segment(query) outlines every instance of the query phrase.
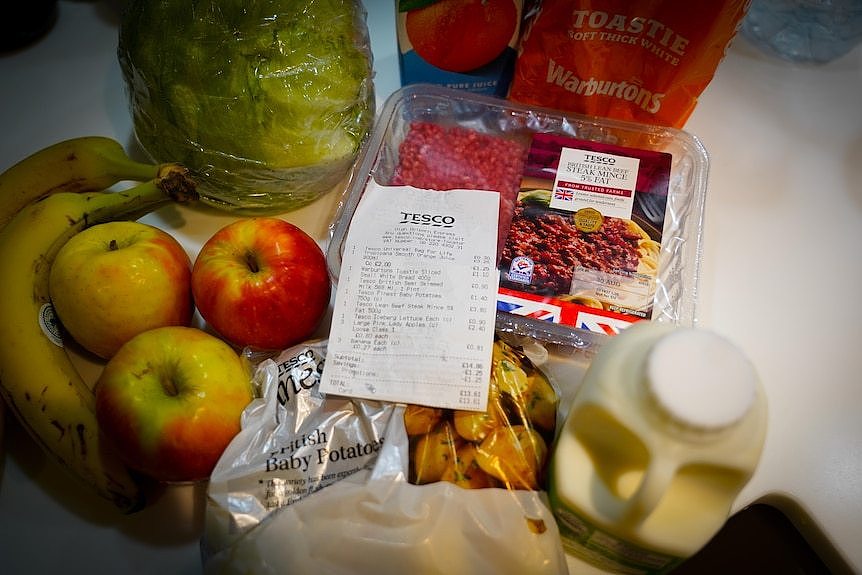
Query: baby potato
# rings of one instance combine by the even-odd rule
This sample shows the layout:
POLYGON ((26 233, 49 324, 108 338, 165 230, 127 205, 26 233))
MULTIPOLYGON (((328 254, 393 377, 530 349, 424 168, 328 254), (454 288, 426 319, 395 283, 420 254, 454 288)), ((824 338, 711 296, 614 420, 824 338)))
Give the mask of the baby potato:
POLYGON ((496 382, 501 392, 517 397, 526 391, 529 384, 527 374, 516 362, 509 358, 503 357, 498 361, 494 361, 492 375, 496 382))
POLYGON ((538 489, 540 476, 547 456, 547 444, 538 432, 524 425, 514 425, 516 426, 496 428, 479 446, 477 453, 477 461, 480 467, 491 476, 503 482, 509 489, 538 489))
POLYGON ((404 419, 407 434, 410 436, 420 435, 428 433, 439 423, 443 416, 443 410, 439 408, 435 408, 412 404, 408 404, 405 410, 404 419))
POLYGON ((455 458, 448 466, 442 475, 440 480, 450 482, 464 488, 471 489, 494 487, 495 483, 494 479, 481 469, 477 461, 477 447, 471 443, 465 443, 458 450, 455 458))
POLYGON ((535 367, 523 351, 499 340, 495 342, 493 373, 492 383, 499 387, 501 394, 500 404, 510 423, 520 423, 532 425, 545 432, 553 432, 556 424, 556 415, 557 399, 556 392, 544 374, 535 367))
POLYGON ((463 441, 457 435, 452 424, 445 420, 440 423, 430 432, 419 437, 415 444, 412 455, 414 478, 416 484, 432 483, 440 480, 450 463, 455 460, 457 451, 463 441))
POLYGON ((554 432, 556 424, 556 415, 558 400, 556 392, 551 384, 542 374, 537 372, 530 379, 528 388, 523 398, 524 407, 527 417, 532 425, 546 432, 554 432))
POLYGON ((522 346, 513 346, 499 339, 495 341, 495 349, 494 359, 508 359, 519 366, 528 376, 532 375, 537 369, 522 346))
POLYGON ((489 388, 488 406, 485 412, 480 412, 464 410, 453 410, 453 421, 455 429, 459 436, 469 441, 480 442, 495 428, 505 425, 507 421, 500 405, 500 393, 496 384, 492 382, 489 388))
POLYGON ((505 421, 500 418, 498 411, 493 405, 489 403, 488 411, 482 412, 459 410, 454 411, 453 416, 453 422, 455 430, 459 436, 469 441, 480 442, 495 428, 505 425, 505 421))

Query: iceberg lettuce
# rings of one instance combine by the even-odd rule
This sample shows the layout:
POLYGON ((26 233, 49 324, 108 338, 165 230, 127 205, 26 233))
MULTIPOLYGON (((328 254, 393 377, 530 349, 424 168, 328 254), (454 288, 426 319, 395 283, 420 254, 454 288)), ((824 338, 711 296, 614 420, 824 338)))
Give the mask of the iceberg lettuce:
POLYGON ((372 77, 372 62, 364 9, 358 0, 263 0, 252 2, 237 0, 131 0, 126 7, 120 29, 118 56, 128 92, 136 136, 144 149, 157 161, 181 161, 200 177, 202 196, 218 206, 248 211, 267 212, 300 207, 330 189, 347 174, 370 128, 375 110, 372 77))

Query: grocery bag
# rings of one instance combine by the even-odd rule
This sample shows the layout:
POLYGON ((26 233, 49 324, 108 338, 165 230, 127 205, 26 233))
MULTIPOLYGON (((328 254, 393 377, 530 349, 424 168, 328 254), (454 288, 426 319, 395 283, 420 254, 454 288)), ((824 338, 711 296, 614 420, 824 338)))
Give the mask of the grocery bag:
POLYGON ((254 377, 262 393, 244 412, 242 429, 216 466, 209 483, 202 551, 204 573, 443 574, 551 574, 568 573, 557 527, 541 487, 545 459, 539 437, 553 438, 555 423, 547 421, 548 409, 555 409, 556 400, 543 385, 541 401, 531 384, 551 384, 519 349, 495 341, 495 367, 489 406, 497 423, 484 422, 480 411, 473 422, 459 421, 458 429, 473 436, 469 440, 458 434, 453 410, 429 410, 421 406, 369 401, 321 394, 316 386, 325 363, 325 341, 299 345, 259 364, 254 377), (529 397, 534 405, 542 401, 552 402, 539 408, 545 420, 534 428, 535 415, 527 411, 529 397), (426 452, 418 446, 428 444, 434 436, 436 448, 426 452), (479 455, 480 468, 475 457, 464 457, 460 449, 479 455))

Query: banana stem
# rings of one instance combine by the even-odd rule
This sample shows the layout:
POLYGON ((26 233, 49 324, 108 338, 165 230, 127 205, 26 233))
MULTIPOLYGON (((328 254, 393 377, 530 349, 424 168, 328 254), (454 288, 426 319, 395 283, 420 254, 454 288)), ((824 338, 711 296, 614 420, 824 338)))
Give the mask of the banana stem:
POLYGON ((160 176, 161 165, 136 161, 124 156, 122 159, 115 160, 115 165, 109 167, 107 171, 117 182, 124 181, 147 181, 160 176))
POLYGON ((172 163, 160 166, 159 173, 157 180, 157 185, 175 202, 184 204, 193 202, 199 200, 199 195, 196 188, 196 183, 192 178, 188 169, 179 164, 172 163))
POLYGON ((189 174, 187 169, 177 164, 172 164, 170 169, 164 170, 164 176, 135 185, 125 190, 95 195, 87 199, 89 203, 84 224, 88 227, 104 221, 117 219, 134 220, 172 202, 183 204, 192 203, 198 199, 195 182, 189 174), (119 219, 116 207, 120 203, 127 205, 119 219))

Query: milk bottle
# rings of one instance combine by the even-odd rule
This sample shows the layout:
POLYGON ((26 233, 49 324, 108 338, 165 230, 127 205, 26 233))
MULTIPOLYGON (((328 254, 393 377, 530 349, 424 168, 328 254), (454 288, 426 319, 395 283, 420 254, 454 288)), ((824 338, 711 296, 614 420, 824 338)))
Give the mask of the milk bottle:
POLYGON ((549 497, 567 553, 602 570, 625 573, 666 573, 702 547, 724 525, 736 496, 752 475, 761 454, 767 423, 766 398, 754 368, 737 347, 710 331, 641 321, 610 340, 595 357, 576 395, 551 459, 549 497))

